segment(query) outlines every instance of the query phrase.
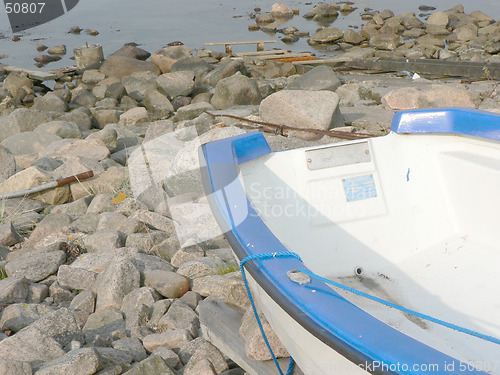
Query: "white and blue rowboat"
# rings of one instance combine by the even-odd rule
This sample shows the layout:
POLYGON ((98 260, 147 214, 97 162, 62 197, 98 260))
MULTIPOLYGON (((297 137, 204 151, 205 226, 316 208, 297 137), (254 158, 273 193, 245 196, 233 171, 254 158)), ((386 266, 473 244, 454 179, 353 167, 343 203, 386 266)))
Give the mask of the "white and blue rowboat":
POLYGON ((246 259, 245 270, 255 298, 282 342, 304 373, 313 375, 350 374, 500 374, 500 180, 500 115, 482 111, 451 108, 397 112, 394 118, 391 133, 385 136, 272 153, 262 133, 250 133, 206 144, 199 148, 205 189, 214 214, 240 261, 246 259), (404 308, 398 309, 359 295, 365 293, 404 308), (360 291, 355 293, 327 283, 322 277, 360 291))

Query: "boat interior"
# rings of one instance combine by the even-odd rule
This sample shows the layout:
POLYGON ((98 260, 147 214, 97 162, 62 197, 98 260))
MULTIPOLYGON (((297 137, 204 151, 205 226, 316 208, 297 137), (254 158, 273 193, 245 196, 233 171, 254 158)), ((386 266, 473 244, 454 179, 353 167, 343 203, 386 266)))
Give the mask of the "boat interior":
MULTIPOLYGON (((419 312, 500 339, 500 273, 498 269, 500 262, 500 143, 495 141, 466 135, 434 134, 401 134, 391 133, 387 136, 267 154, 239 165, 239 178, 252 206, 272 232, 289 250, 298 253, 311 272, 419 312)), ((500 347, 496 344, 429 322, 351 293, 335 289, 344 297, 378 319, 408 335, 461 361, 474 363, 491 374, 500 373, 500 347)))

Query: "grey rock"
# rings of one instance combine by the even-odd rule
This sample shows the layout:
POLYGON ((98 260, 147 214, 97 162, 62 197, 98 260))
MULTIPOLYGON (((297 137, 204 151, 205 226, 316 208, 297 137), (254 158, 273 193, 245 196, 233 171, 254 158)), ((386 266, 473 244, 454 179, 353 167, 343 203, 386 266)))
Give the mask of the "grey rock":
POLYGON ((68 308, 61 308, 42 317, 17 333, 17 335, 23 332, 32 333, 38 331, 54 339, 61 347, 65 347, 74 340, 78 341, 82 339, 82 334, 73 314, 68 308))
POLYGON ((116 248, 120 248, 124 246, 126 239, 125 234, 119 231, 111 229, 103 229, 96 232, 83 238, 82 243, 83 247, 89 252, 93 252, 106 251, 110 249, 116 248))
POLYGON ((142 319, 143 307, 144 306, 148 307, 147 312, 148 317, 149 315, 149 309, 160 297, 153 288, 145 287, 141 287, 143 288, 136 289, 132 291, 124 297, 121 308, 127 320, 127 326, 130 321, 134 321, 137 323, 144 323, 140 320, 142 319))
POLYGON ((121 368, 129 368, 129 364, 133 361, 133 357, 127 352, 109 347, 95 347, 96 350, 101 358, 101 367, 106 368, 118 365, 123 367, 121 368))
POLYGON ((116 82, 108 86, 105 92, 105 97, 107 98, 111 98, 116 100, 120 100, 126 93, 126 90, 124 85, 120 82, 116 82))
POLYGON ((63 121, 55 120, 57 121, 52 121, 39 125, 35 130, 35 132, 40 132, 40 131, 54 134, 62 138, 83 138, 80 128, 75 124, 71 122, 63 121))
POLYGON ((31 79, 29 79, 26 73, 10 72, 4 80, 3 86, 13 97, 17 96, 19 91, 25 88, 31 89, 33 87, 33 83, 31 79))
POLYGON ((123 351, 131 355, 134 362, 139 362, 147 358, 148 356, 144 347, 141 341, 137 338, 124 338, 117 340, 112 343, 112 348, 123 351))
POLYGON ((121 311, 113 309, 107 309, 109 310, 98 311, 94 313, 90 314, 82 330, 85 336, 86 343, 98 343, 101 339, 105 342, 110 342, 114 338, 118 339, 121 334, 125 331, 125 320, 121 311))
POLYGON ((175 374, 161 357, 156 355, 153 355, 140 362, 133 367, 128 371, 123 374, 126 375, 155 375, 159 374, 168 375, 175 375, 175 374))
POLYGON ((111 124, 118 123, 121 115, 123 112, 118 110, 110 109, 99 109, 101 110, 96 110, 95 116, 95 120, 96 120, 99 128, 102 129, 108 124, 111 124))
POLYGON ((120 78, 128 76, 135 72, 142 72, 147 71, 159 74, 160 72, 157 66, 150 62, 141 61, 136 59, 124 56, 109 56, 100 68, 101 73, 102 73, 109 77, 115 77, 120 78))
POLYGON ((194 338, 198 335, 199 325, 199 320, 197 314, 186 304, 176 299, 171 305, 168 310, 166 314, 159 320, 158 325, 158 331, 163 332, 174 329, 185 329, 189 331, 194 338))
POLYGON ((343 41, 346 43, 357 45, 366 39, 358 32, 354 31, 350 29, 346 29, 343 36, 343 41))
MULTIPOLYGON (((335 93, 328 91, 288 90, 283 90, 269 96, 263 100, 260 106, 260 115, 263 120, 273 123, 286 125, 304 129, 317 129, 324 130, 345 125, 338 106, 339 102, 339 96, 335 93)), ((293 134, 305 140, 313 140, 321 138, 321 135, 311 133, 295 131, 293 134)))
POLYGON ((120 213, 116 212, 103 212, 99 215, 99 219, 97 227, 97 231, 105 230, 109 230, 109 229, 118 231, 124 223, 127 218, 126 216, 120 213))
POLYGON ((179 300, 185 303, 195 311, 199 303, 203 298, 197 293, 192 291, 187 291, 179 300))
POLYGON ((64 213, 70 215, 70 217, 78 217, 82 215, 85 215, 89 205, 91 203, 93 196, 88 196, 79 199, 75 201, 56 206, 51 210, 51 213, 64 213))
POLYGON ((169 236, 165 233, 160 231, 152 231, 148 233, 135 233, 128 235, 125 245, 127 247, 135 247, 148 254, 150 248, 164 240, 169 236))
POLYGON ((112 202, 113 198, 113 194, 97 194, 89 205, 87 212, 87 214, 99 214, 103 212, 112 211, 114 211, 114 206, 112 202))
POLYGON ((96 311, 99 311, 113 308, 120 309, 124 297, 133 290, 140 287, 140 273, 130 260, 118 257, 115 257, 114 259, 99 275, 96 282, 95 289, 97 294, 96 311))
POLYGON ((70 289, 77 290, 92 290, 94 286, 97 277, 97 273, 80 268, 68 266, 69 265, 61 265, 58 270, 57 279, 58 283, 63 287, 70 289))
POLYGON ((76 310, 87 313, 87 318, 90 314, 94 313, 96 296, 95 292, 88 290, 83 290, 74 297, 70 304, 69 309, 76 310))
POLYGON ((0 319, 0 330, 4 331, 9 330, 13 332, 17 332, 44 316, 50 313, 54 310, 46 305, 38 304, 20 304, 16 303, 8 306, 1 312, 0 319))
POLYGON ((172 219, 157 213, 144 210, 136 210, 130 217, 142 222, 152 229, 162 231, 170 235, 172 235, 175 229, 173 224, 172 219))
POLYGON ((67 102, 60 97, 50 92, 41 97, 35 98, 34 103, 32 109, 47 111, 62 112, 66 112, 68 108, 67 102))
POLYGON ((179 356, 182 362, 187 364, 186 370, 196 365, 196 363, 204 359, 209 360, 213 366, 217 374, 218 374, 228 369, 228 365, 222 354, 214 345, 202 338, 197 338, 185 345, 179 352, 179 356))
POLYGON ((26 362, 17 361, 13 360, 5 359, 0 359, 0 373, 4 375, 31 375, 33 374, 31 366, 26 362))
POLYGON ((179 249, 174 255, 171 260, 172 265, 178 268, 184 263, 198 259, 205 256, 204 249, 197 245, 192 245, 190 246, 186 246, 179 249))
POLYGON ((85 70, 82 76, 82 81, 84 84, 92 86, 95 85, 106 78, 105 74, 101 73, 99 70, 95 69, 89 69, 85 70))
POLYGON ((205 74, 212 70, 214 68, 210 64, 203 59, 197 56, 189 56, 176 61, 171 67, 171 72, 189 71, 194 72, 196 79, 198 79, 205 74))
POLYGON ((167 311, 171 304, 171 300, 167 299, 163 299, 157 301, 151 305, 150 310, 150 314, 148 324, 147 322, 148 327, 155 331, 157 330, 158 323, 159 321, 167 311))
POLYGON ((0 245, 9 247, 14 245, 22 241, 22 239, 15 229, 11 222, 9 222, 4 224, 0 224, 0 245))
POLYGON ((180 360, 178 355, 172 350, 164 346, 160 346, 153 350, 151 354, 154 355, 160 356, 166 362, 168 366, 174 369, 179 369, 183 366, 180 360))
POLYGON ((71 223, 70 229, 75 232, 92 233, 96 231, 97 226, 99 218, 98 214, 91 213, 89 214, 83 215, 71 223))
POLYGON ((152 54, 151 58, 151 62, 158 66, 162 73, 166 73, 170 72, 171 68, 174 64, 176 62, 184 58, 191 56, 192 54, 191 50, 187 46, 183 45, 177 46, 170 46, 164 47, 152 54))
POLYGON ((28 303, 38 304, 45 300, 48 297, 49 293, 49 289, 47 285, 36 283, 30 283, 29 288, 28 295, 26 301, 28 303))
POLYGON ((92 125, 91 119, 90 118, 88 114, 83 112, 83 111, 77 109, 75 110, 74 110, 69 113, 65 113, 57 118, 59 119, 57 120, 64 121, 76 124, 82 131, 89 130, 91 129, 92 125))
POLYGON ((110 152, 114 152, 116 150, 117 146, 117 141, 118 135, 115 129, 113 129, 109 127, 104 127, 103 129, 97 132, 93 133, 87 137, 91 139, 94 138, 101 140, 106 146, 109 150, 110 152))
POLYGON ((49 294, 50 298, 54 304, 58 304, 65 303, 65 305, 73 299, 75 295, 70 289, 63 287, 56 281, 50 284, 49 290, 49 294))
POLYGON ((174 125, 173 121, 169 120, 159 120, 150 123, 146 132, 144 139, 144 143, 155 139, 156 138, 171 132, 173 131, 174 125))
POLYGON ((338 5, 334 3, 330 4, 325 3, 322 3, 315 5, 313 9, 309 12, 304 15, 304 18, 308 19, 312 19, 313 17, 318 16, 325 18, 330 18, 337 17, 338 15, 338 11, 339 7, 338 5))
POLYGON ((79 91, 78 92, 71 102, 72 106, 80 106, 84 107, 89 108, 89 109, 94 107, 96 102, 97 102, 97 98, 90 92, 87 90, 83 89, 79 91))
POLYGON ((101 359, 97 351, 93 348, 82 348, 70 351, 61 357, 46 363, 34 374, 37 375, 65 375, 69 373, 76 375, 93 375, 99 368, 101 359))
POLYGON ((330 67, 324 66, 318 66, 301 76, 292 81, 292 82, 285 87, 289 90, 307 90, 316 91, 323 90, 334 91, 342 85, 341 81, 330 67))
POLYGON ((193 281, 192 290, 204 297, 218 297, 228 305, 241 311, 245 311, 249 305, 249 301, 240 271, 221 275, 214 275, 198 278, 193 281))
POLYGON ((171 272, 173 269, 172 265, 167 261, 157 256, 145 254, 138 252, 128 256, 130 260, 139 271, 141 276, 141 284, 144 284, 145 280, 145 273, 149 271, 159 270, 171 272))
POLYGON ((157 333, 149 335, 143 338, 143 344, 145 349, 149 352, 154 352, 157 348, 161 347, 165 347, 171 350, 177 350, 183 347, 187 344, 193 339, 192 334, 188 330, 184 329, 173 329, 166 332, 161 333, 157 333))
POLYGON ((240 73, 237 73, 232 76, 221 80, 217 83, 214 94, 211 101, 212 105, 218 109, 224 109, 236 105, 254 105, 260 103, 262 99, 257 85, 254 81, 240 73))
POLYGON ((214 108, 211 104, 203 102, 198 102, 200 103, 195 103, 184 106, 178 109, 174 118, 178 121, 191 120, 196 118, 202 114, 203 112, 208 111, 214 110, 214 108))
POLYGON ((15 110, 5 117, 0 117, 0 142, 12 135, 22 132, 32 131, 39 125, 45 122, 53 120, 60 115, 60 113, 46 112, 34 109, 20 108, 15 110))
POLYGON ((155 80, 150 80, 133 76, 129 76, 123 78, 122 82, 126 89, 127 95, 131 97, 131 98, 135 100, 140 101, 144 100, 146 92, 147 91, 152 89, 156 89, 157 85, 155 80))
POLYGON ((118 107, 119 105, 117 100, 116 99, 107 97, 107 98, 97 101, 95 105, 97 107, 95 108, 104 109, 114 109, 118 107))
POLYGON ((160 75, 157 80, 158 89, 165 95, 171 99, 178 96, 185 96, 190 95, 194 87, 194 71, 180 71, 167 73, 160 75))
POLYGON ((159 293, 163 296, 167 298, 178 298, 185 294, 190 288, 189 282, 187 278, 174 272, 170 272, 161 270, 154 270, 145 272, 145 284, 152 287, 159 293))
POLYGON ((14 155, 36 154, 38 152, 42 150, 47 146, 56 141, 61 140, 61 137, 51 133, 39 131, 35 132, 31 131, 15 134, 5 139, 5 140, 0 143, 14 155))
POLYGON ((225 266, 225 262, 217 258, 209 257, 206 257, 186 262, 181 265, 177 271, 178 274, 190 279, 194 279, 210 275, 215 275, 219 273, 222 268, 223 270, 225 266))
POLYGON ((9 277, 25 277, 31 281, 37 282, 44 279, 48 276, 56 273, 60 265, 64 263, 66 259, 66 254, 62 251, 55 251, 44 254, 33 254, 24 256, 7 263, 5 270, 9 277))
POLYGON ((225 78, 231 77, 238 72, 246 76, 250 76, 250 74, 244 63, 243 59, 235 59, 218 65, 217 67, 200 78, 200 81, 205 84, 211 86, 216 86, 219 81, 225 78))
POLYGON ((153 118, 157 118, 168 117, 173 111, 174 113, 174 108, 168 98, 156 90, 147 90, 143 102, 144 105, 153 118))
POLYGON ((217 373, 214 368, 212 364, 208 359, 202 358, 197 358, 193 356, 193 360, 188 362, 184 369, 183 375, 216 375, 217 373))
POLYGON ((41 240, 45 238, 49 235, 65 227, 69 226, 71 222, 71 218, 68 214, 62 213, 47 214, 38 224, 25 244, 27 248, 32 247, 38 243, 41 240))
POLYGON ((16 164, 15 159, 11 152, 5 147, 0 145, 0 183, 6 180, 10 177, 15 174, 16 170, 16 164))

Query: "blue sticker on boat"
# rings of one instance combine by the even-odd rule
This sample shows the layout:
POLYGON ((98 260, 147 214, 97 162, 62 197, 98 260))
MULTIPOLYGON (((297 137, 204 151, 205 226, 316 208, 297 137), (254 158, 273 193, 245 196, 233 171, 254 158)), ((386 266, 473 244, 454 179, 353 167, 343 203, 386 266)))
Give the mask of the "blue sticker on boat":
POLYGON ((355 201, 364 199, 373 198, 377 196, 377 191, 372 173, 368 175, 358 176, 350 178, 342 179, 347 201, 355 201))

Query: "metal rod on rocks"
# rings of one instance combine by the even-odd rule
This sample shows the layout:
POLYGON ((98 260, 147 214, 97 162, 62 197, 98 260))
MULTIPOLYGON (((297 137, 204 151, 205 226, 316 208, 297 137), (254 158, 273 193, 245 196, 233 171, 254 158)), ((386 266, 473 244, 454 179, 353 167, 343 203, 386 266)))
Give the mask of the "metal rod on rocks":
POLYGON ((303 129, 286 125, 282 125, 260 121, 246 119, 241 117, 232 115, 224 114, 213 114, 207 111, 204 112, 209 115, 215 117, 226 117, 235 119, 259 125, 262 125, 271 127, 276 128, 276 134, 284 135, 282 133, 283 130, 290 130, 306 132, 323 135, 325 135, 336 138, 352 140, 357 139, 361 139, 373 137, 378 137, 375 135, 364 133, 350 133, 339 131, 331 130, 309 129, 303 129))
POLYGON ((50 189, 63 186, 69 184, 73 182, 85 180, 94 176, 93 170, 90 170, 79 174, 67 177, 51 182, 47 183, 34 187, 4 194, 0 194, 0 199, 6 199, 20 197, 36 193, 50 189))

